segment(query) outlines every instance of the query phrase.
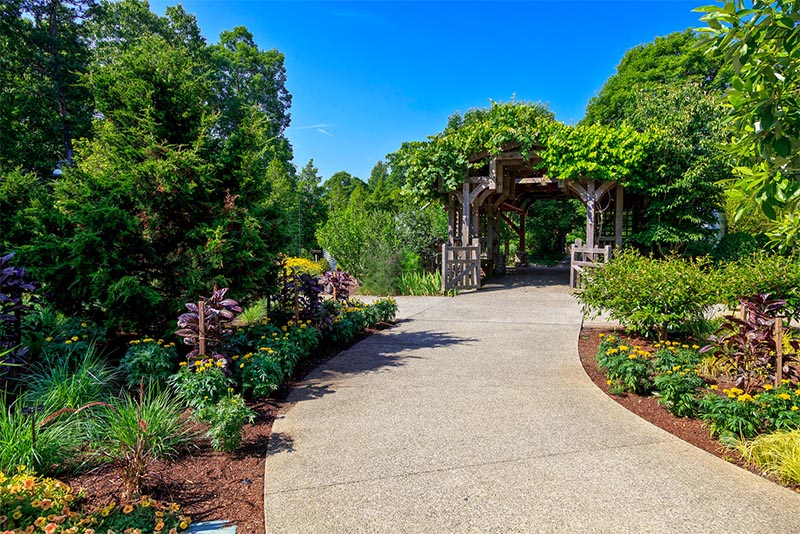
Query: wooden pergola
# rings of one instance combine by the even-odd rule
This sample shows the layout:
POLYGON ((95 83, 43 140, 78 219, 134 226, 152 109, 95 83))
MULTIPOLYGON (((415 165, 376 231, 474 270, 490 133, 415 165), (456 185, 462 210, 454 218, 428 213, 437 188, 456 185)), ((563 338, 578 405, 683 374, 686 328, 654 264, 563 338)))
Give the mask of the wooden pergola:
MULTIPOLYGON (((443 290, 479 288, 483 277, 504 271, 506 262, 501 252, 500 228, 504 221, 519 237, 518 262, 527 263, 525 236, 525 219, 529 209, 535 209, 535 202, 540 199, 579 198, 586 207, 586 243, 573 246, 572 262, 574 270, 608 257, 611 246, 622 245, 626 210, 624 188, 613 181, 602 181, 593 179, 565 180, 550 176, 536 166, 540 161, 536 152, 544 147, 537 147, 524 157, 519 148, 512 146, 490 159, 482 167, 470 169, 460 190, 450 191, 448 199, 448 238, 442 249, 443 290), (511 212, 520 214, 518 225, 510 216, 511 212), (613 212, 613 220, 603 216, 613 212)), ((478 162, 487 158, 488 154, 478 154, 471 161, 478 162)))

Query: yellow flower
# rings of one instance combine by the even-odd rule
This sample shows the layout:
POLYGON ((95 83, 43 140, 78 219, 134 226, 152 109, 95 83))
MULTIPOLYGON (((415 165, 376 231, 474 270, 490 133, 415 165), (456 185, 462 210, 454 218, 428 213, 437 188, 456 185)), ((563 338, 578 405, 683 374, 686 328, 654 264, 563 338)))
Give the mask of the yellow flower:
POLYGON ((224 366, 224 362, 222 360, 218 360, 216 363, 216 366, 221 368, 222 367, 224 366))
POLYGON ((777 397, 783 400, 788 400, 792 397, 789 394, 785 393, 780 393, 777 397))
POLYGON ((67 345, 72 343, 72 340, 68 339, 63 343, 67 344, 67 345))
POLYGON ((188 523, 187 523, 184 521, 182 521, 179 525, 180 528, 182 529, 186 529, 188 527, 188 523))
POLYGON ((242 368, 244 368, 245 364, 244 363, 240 363, 239 367, 242 368))
POLYGON ((686 349, 690 348, 689 347, 687 344, 683 344, 682 343, 681 348, 686 349))
POLYGON ((78 341, 79 339, 79 337, 78 336, 74 336, 70 339, 72 339, 72 341, 78 341))
POLYGON ((792 411, 798 411, 799 408, 800 410, 800 408, 797 407, 799 406, 793 405, 791 408, 792 411))
POLYGON ((51 342, 53 340, 52 336, 49 336, 45 338, 46 343, 47 342, 51 342))
POLYGON ((765 384, 763 388, 765 391, 769 391, 773 389, 773 386, 769 384, 765 384))
POLYGON ((716 391, 717 389, 718 391, 718 386, 715 384, 710 386, 711 389, 716 391))
POLYGON ((41 502, 39 499, 35 499, 29 504, 34 508, 38 508, 41 506, 41 502))
POLYGON ((693 344, 692 347, 692 349, 697 350, 701 347, 700 346, 696 344, 693 344))
POLYGON ((620 351, 625 351, 629 350, 629 347, 625 345, 620 345, 619 348, 620 351))
POLYGON ((638 357, 637 354, 633 353, 631 354, 629 354, 628 358, 632 360, 637 358, 638 357))
POLYGON ((43 527, 47 521, 45 517, 41 517, 41 516, 34 521, 34 525, 37 527, 43 527))
POLYGON ((599 333, 598 337, 599 336, 601 338, 605 337, 606 334, 604 333, 599 333))
POLYGON ((22 512, 20 510, 16 510, 12 515, 12 517, 14 520, 18 520, 22 516, 22 512))
POLYGON ((753 397, 748 394, 744 394, 740 395, 736 399, 740 402, 751 402, 753 401, 753 397))
POLYGON ((184 362, 180 362, 179 365, 180 366, 182 367, 187 365, 187 362, 183 361, 184 362))
POLYGON ((134 508, 133 507, 132 505, 128 504, 122 508, 124 514, 128 514, 132 512, 134 508))
POLYGON ((791 381, 788 379, 782 379, 782 384, 787 384, 791 381))
POLYGON ((607 385, 611 385, 612 381, 612 380, 609 379, 606 381, 607 385))
POLYGON ((79 325, 83 328, 87 328, 88 326, 86 322, 83 322, 79 325))
POLYGON ((162 530, 163 529, 165 525, 163 521, 158 521, 155 526, 155 530, 158 531, 162 530))

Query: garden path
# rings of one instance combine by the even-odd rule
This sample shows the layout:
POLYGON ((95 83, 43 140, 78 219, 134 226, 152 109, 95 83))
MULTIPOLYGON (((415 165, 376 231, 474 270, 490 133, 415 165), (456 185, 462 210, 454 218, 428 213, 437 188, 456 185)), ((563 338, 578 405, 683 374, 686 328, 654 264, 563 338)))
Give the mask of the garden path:
POLYGON ((800 496, 702 451, 635 416, 604 395, 585 375, 576 352, 581 319, 579 306, 569 292, 565 272, 543 270, 532 274, 511 276, 491 283, 480 291, 451 298, 399 298, 401 323, 365 340, 313 371, 288 398, 295 403, 274 425, 266 463, 265 508, 267 533, 512 532, 797 532, 800 496))

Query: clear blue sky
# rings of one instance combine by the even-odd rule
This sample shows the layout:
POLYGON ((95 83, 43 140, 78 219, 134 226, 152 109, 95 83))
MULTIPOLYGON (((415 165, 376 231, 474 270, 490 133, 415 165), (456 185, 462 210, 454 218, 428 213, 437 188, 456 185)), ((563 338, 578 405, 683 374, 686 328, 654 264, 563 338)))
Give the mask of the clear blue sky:
MULTIPOLYGON (((569 0, 497 2, 423 1, 402 2, 389 0, 352 2, 325 1, 183 0, 184 9, 195 15, 208 42, 216 42, 220 32, 242 24, 249 29, 261 48, 276 48, 286 55, 287 86, 293 97, 291 127, 287 130, 298 170, 312 157, 324 180, 341 169, 366 180, 373 165, 406 141, 421 140, 442 130, 450 114, 512 99, 547 103, 559 120, 569 123, 581 120, 587 103, 614 71, 626 50, 662 35, 701 25, 693 7, 715 3, 711 0, 629 0, 625 1, 569 0)), ((152 11, 163 15, 165 7, 178 1, 151 0, 152 11)))

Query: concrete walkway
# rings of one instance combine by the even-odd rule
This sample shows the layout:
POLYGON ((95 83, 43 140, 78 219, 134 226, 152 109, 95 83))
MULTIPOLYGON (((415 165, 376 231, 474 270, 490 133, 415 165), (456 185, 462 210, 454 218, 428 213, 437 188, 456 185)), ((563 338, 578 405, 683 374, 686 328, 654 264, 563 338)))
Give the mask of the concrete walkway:
POLYGON ((288 399, 297 403, 275 422, 265 469, 266 533, 347 533, 670 532, 800 532, 800 496, 703 452, 635 416, 604 395, 586 376, 577 357, 577 341, 581 320, 578 304, 568 292, 563 274, 544 272, 537 275, 512 277, 454 298, 398 298, 403 322, 354 346, 311 374, 288 399))

